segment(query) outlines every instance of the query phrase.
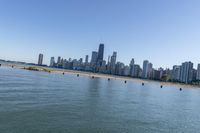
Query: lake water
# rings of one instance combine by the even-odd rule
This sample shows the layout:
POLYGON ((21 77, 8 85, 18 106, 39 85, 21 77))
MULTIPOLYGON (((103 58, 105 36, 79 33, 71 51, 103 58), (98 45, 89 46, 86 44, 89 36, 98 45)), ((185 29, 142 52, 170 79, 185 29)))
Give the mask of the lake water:
POLYGON ((180 92, 178 87, 165 86, 162 88, 157 84, 150 83, 143 86, 141 84, 128 81, 126 85, 122 80, 113 80, 109 81, 103 78, 95 78, 71 75, 64 75, 56 73, 46 73, 0 67, 0 132, 3 133, 135 133, 196 133, 200 131, 200 90, 196 89, 184 89, 180 92))

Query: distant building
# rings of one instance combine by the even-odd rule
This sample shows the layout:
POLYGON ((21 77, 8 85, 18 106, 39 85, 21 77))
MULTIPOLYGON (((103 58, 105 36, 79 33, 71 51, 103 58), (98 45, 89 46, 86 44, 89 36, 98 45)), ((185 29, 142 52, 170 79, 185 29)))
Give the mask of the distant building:
POLYGON ((200 64, 198 64, 197 69, 197 75, 196 80, 199 80, 200 82, 200 64))
POLYGON ((64 68, 67 69, 73 69, 73 63, 71 59, 71 57, 69 60, 64 63, 64 68))
POLYGON ((62 57, 60 64, 58 66, 59 68, 63 68, 64 66, 64 59, 62 57))
POLYGON ((134 73, 133 71, 131 76, 137 78, 135 77, 140 77, 140 72, 142 71, 139 65, 135 64, 134 65, 134 73))
POLYGON ((172 78, 172 70, 171 70, 168 68, 166 68, 163 72, 163 76, 167 76, 167 80, 172 79, 171 76, 172 78))
POLYGON ((108 65, 109 65, 111 61, 111 57, 109 55, 108 57, 108 62, 107 60, 108 65))
POLYGON ((55 63, 55 58, 53 57, 51 57, 50 63, 50 67, 54 67, 55 63))
POLYGON ((142 78, 146 79, 149 78, 147 79, 152 79, 153 77, 153 64, 148 61, 149 60, 144 60, 143 64, 142 77, 142 78))
POLYGON ((107 72, 106 69, 106 62, 107 61, 103 60, 102 65, 100 67, 99 72, 102 73, 106 73, 107 72))
POLYGON ((192 72, 192 81, 196 81, 197 79, 196 80, 197 74, 197 70, 193 69, 192 72))
POLYGON ((67 68, 68 62, 65 58, 63 62, 63 68, 65 69, 69 69, 67 68))
POLYGON ((160 80, 164 74, 164 69, 160 67, 158 70, 159 72, 160 70, 160 80))
POLYGON ((179 66, 175 65, 174 67, 173 65, 172 75, 171 79, 172 77, 172 81, 179 81, 180 80, 181 66, 179 66))
POLYGON ((122 76, 123 75, 124 67, 124 63, 118 62, 116 64, 115 72, 116 70, 115 74, 118 75, 122 76))
POLYGON ((128 66, 124 66, 124 70, 123 75, 126 76, 130 76, 130 67, 128 66))
POLYGON ((159 70, 155 70, 154 68, 153 73, 153 78, 152 79, 156 80, 160 80, 161 79, 160 75, 161 71, 159 70))
POLYGON ((70 62, 72 62, 72 59, 70 58, 67 60, 70 62))
POLYGON ((88 64, 89 58, 88 54, 87 56, 86 54, 85 60, 85 64, 88 64))
POLYGON ((78 62, 75 58, 72 62, 73 66, 73 70, 78 70, 79 64, 79 60, 78 62))
POLYGON ((80 66, 83 62, 83 58, 80 58, 79 60, 80 66))
POLYGON ((57 62, 55 66, 59 68, 63 68, 63 61, 64 61, 62 57, 61 59, 60 55, 57 60, 57 62))
POLYGON ((183 62, 181 66, 180 81, 186 83, 190 83, 192 80, 193 75, 192 77, 193 71, 193 63, 191 62, 184 62, 184 64, 183 62))
POLYGON ((89 56, 87 54, 85 57, 84 70, 86 71, 90 71, 91 70, 90 67, 89 60, 89 56))
POLYGON ((42 65, 43 63, 43 54, 39 54, 38 63, 38 65, 42 65))
POLYGON ((111 74, 116 74, 116 69, 115 71, 116 67, 116 62, 117 56, 117 52, 113 52, 113 55, 111 56, 110 69, 109 67, 110 71, 111 74))
POLYGON ((132 59, 129 66, 130 66, 130 76, 134 77, 135 73, 134 75, 134 64, 135 62, 133 58, 132 59))
POLYGON ((148 67, 147 71, 148 75, 148 78, 151 79, 153 78, 153 64, 152 63, 148 63, 148 67))
POLYGON ((99 52, 93 51, 92 53, 91 62, 90 63, 92 71, 94 71, 97 63, 98 53, 99 52))
POLYGON ((149 61, 148 60, 144 60, 143 65, 142 78, 148 78, 148 71, 149 61))
POLYGON ((99 64, 101 66, 103 61, 104 55, 104 44, 100 44, 99 47, 98 51, 97 64, 99 64))
POLYGON ((57 63, 57 65, 61 64, 61 58, 62 57, 58 56, 57 63))

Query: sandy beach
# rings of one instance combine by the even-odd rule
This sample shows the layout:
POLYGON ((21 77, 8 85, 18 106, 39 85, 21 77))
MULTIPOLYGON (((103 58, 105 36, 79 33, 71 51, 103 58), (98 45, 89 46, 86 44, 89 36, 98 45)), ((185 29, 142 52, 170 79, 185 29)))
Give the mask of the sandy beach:
POLYGON ((38 70, 42 72, 44 68, 46 71, 47 72, 54 73, 58 73, 68 75, 75 75, 84 76, 98 78, 103 78, 113 80, 125 81, 130 82, 149 84, 158 84, 156 85, 160 86, 162 85, 164 89, 164 86, 174 86, 178 88, 187 88, 200 89, 200 87, 196 85, 182 84, 180 83, 164 82, 152 80, 144 79, 135 78, 122 76, 112 75, 106 74, 96 73, 81 71, 71 70, 55 68, 46 67, 38 66, 29 66, 25 65, 11 64, 1 64, 2 67, 8 67, 20 69, 25 69, 25 70, 30 67, 36 67, 40 69, 41 70, 38 70))

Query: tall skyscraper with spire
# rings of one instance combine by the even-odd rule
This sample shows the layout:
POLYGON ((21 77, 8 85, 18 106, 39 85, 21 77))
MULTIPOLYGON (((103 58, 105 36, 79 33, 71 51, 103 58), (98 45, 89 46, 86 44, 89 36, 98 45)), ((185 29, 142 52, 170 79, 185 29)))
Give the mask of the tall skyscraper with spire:
POLYGON ((104 53, 104 44, 100 44, 99 47, 98 51, 97 64, 101 66, 103 61, 104 53))

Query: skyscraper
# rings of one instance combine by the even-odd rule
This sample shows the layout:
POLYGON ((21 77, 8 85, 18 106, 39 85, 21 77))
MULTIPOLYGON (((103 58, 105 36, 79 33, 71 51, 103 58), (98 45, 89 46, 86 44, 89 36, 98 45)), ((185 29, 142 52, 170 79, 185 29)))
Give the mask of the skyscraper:
POLYGON ((139 65, 135 64, 134 65, 133 69, 134 68, 133 72, 134 71, 132 74, 132 77, 139 77, 140 75, 140 71, 141 69, 139 65))
POLYGON ((143 65, 142 78, 148 78, 148 69, 149 61, 148 60, 144 60, 143 65))
POLYGON ((86 55, 85 60, 85 64, 88 64, 89 57, 90 56, 86 55))
POLYGON ((160 71, 155 69, 153 69, 153 72, 152 76, 153 74, 152 79, 156 80, 160 80, 160 71))
POLYGON ((90 69, 89 56, 87 54, 85 57, 84 70, 86 71, 90 71, 92 69, 90 69))
POLYGON ((57 63, 57 65, 61 64, 61 58, 62 57, 58 56, 57 63))
POLYGON ((164 69, 161 67, 157 70, 160 71, 160 79, 161 79, 164 73, 164 69))
POLYGON ((55 58, 53 57, 51 57, 50 63, 50 67, 54 67, 55 62, 55 58))
POLYGON ((100 44, 99 47, 98 52, 97 63, 101 66, 103 61, 104 53, 104 44, 100 44))
POLYGON ((198 70, 194 69, 192 71, 192 81, 196 81, 197 79, 196 80, 197 76, 197 71, 198 70))
POLYGON ((153 64, 152 63, 148 63, 148 78, 152 78, 153 76, 153 64))
POLYGON ((80 64, 84 63, 83 62, 83 58, 80 58, 79 61, 80 64))
POLYGON ((117 53, 118 52, 113 52, 113 55, 111 57, 110 68, 110 72, 111 74, 115 74, 116 70, 115 72, 116 67, 115 69, 116 65, 117 53))
POLYGON ((108 61, 107 62, 109 66, 110 63, 110 58, 112 57, 108 56, 108 61))
POLYGON ((124 65, 123 71, 123 75, 126 76, 130 76, 130 66, 126 65, 125 67, 124 65))
POLYGON ((38 65, 42 65, 43 61, 43 54, 39 54, 38 63, 38 65))
POLYGON ((173 65, 172 76, 172 80, 175 81, 179 81, 180 77, 180 74, 181 70, 180 72, 181 68, 180 70, 181 66, 179 66, 175 65, 174 67, 173 65))
POLYGON ((200 80, 200 64, 198 64, 197 69, 197 75, 196 79, 199 80, 200 80))
POLYGON ((92 65, 96 64, 98 56, 98 53, 95 51, 92 52, 91 62, 90 62, 92 65))
POLYGON ((115 74, 118 75, 122 76, 124 71, 124 65, 125 67, 124 63, 120 62, 118 62, 116 63, 115 74))
POLYGON ((180 71, 181 69, 180 76, 180 81, 186 83, 188 83, 192 81, 192 79, 193 75, 192 77, 193 71, 193 63, 191 62, 186 62, 182 63, 181 67, 180 71))
POLYGON ((132 59, 129 66, 130 66, 130 76, 132 76, 133 78, 134 74, 134 64, 135 62, 133 58, 132 59))
POLYGON ((102 64, 99 70, 100 73, 106 73, 106 62, 107 61, 103 60, 102 64))

